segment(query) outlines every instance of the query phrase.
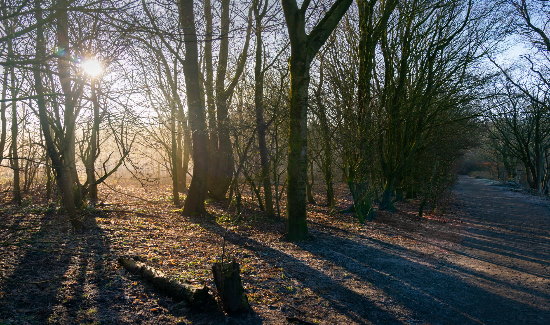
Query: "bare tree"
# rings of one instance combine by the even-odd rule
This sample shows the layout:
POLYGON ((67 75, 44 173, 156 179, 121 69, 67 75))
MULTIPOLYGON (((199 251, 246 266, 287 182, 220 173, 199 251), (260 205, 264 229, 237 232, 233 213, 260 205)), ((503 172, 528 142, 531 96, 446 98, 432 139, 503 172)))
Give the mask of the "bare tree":
POLYGON ((184 34, 185 50, 185 59, 183 65, 187 95, 187 100, 189 115, 189 123, 192 131, 193 149, 193 174, 188 194, 184 204, 183 213, 189 215, 205 214, 205 207, 204 202, 207 192, 207 177, 209 163, 208 150, 208 139, 205 110, 200 82, 198 56, 197 34, 193 9, 193 0, 179 0, 178 5, 181 28, 184 34))
POLYGON ((292 240, 301 240, 306 238, 308 234, 306 218, 306 205, 307 161, 307 121, 308 93, 310 77, 310 66, 314 57, 336 27, 342 17, 346 12, 351 4, 352 0, 336 0, 324 16, 307 35, 306 30, 306 12, 311 1, 305 0, 299 8, 295 0, 282 0, 283 8, 291 45, 290 72, 291 83, 290 92, 290 113, 289 120, 290 124, 289 143, 287 203, 288 223, 287 229, 288 238, 292 240))
POLYGON ((263 185, 265 202, 265 211, 268 216, 274 216, 273 202, 273 198, 270 173, 270 161, 268 155, 268 150, 266 142, 266 133, 267 125, 264 116, 264 86, 265 70, 263 66, 263 46, 262 33, 263 25, 262 21, 265 17, 269 8, 267 0, 263 1, 255 0, 253 4, 254 8, 256 49, 255 53, 254 78, 255 82, 254 89, 254 98, 256 121, 256 125, 258 137, 258 146, 260 155, 261 169, 261 176, 263 185))
MULTIPOLYGON (((208 192, 213 198, 220 200, 224 199, 233 178, 234 162, 229 129, 229 105, 237 84, 244 70, 247 58, 252 26, 252 17, 253 5, 249 9, 246 33, 243 48, 239 56, 232 76, 228 76, 227 70, 228 66, 230 40, 229 35, 230 21, 230 0, 221 0, 220 41, 215 82, 215 101, 208 97, 213 95, 212 86, 212 49, 210 39, 205 44, 205 59, 206 71, 205 86, 209 108, 211 125, 211 135, 215 138, 210 140, 210 164, 208 192), (215 122, 212 114, 212 102, 215 102, 216 110, 215 122), (225 80, 229 79, 228 85, 225 80)), ((211 34, 211 8, 207 6, 210 2, 205 3, 205 16, 207 20, 207 35, 211 34)))

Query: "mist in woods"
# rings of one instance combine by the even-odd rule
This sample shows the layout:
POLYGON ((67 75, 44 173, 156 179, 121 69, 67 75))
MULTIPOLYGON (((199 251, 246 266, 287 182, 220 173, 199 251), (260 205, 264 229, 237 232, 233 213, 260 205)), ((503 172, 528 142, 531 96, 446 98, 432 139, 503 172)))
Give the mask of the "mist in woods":
POLYGON ((246 324, 523 323, 548 323, 548 260, 550 173, 550 3, 542 0, 203 0, 0 0, 0 253, 0 323, 220 324, 229 321, 246 324))

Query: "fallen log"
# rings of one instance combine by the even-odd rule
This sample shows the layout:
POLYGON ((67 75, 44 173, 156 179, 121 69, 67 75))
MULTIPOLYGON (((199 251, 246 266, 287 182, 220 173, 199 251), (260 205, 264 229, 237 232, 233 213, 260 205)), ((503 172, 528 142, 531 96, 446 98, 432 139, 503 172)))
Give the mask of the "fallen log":
POLYGON ((213 263, 212 270, 215 284, 222 302, 223 308, 228 314, 232 314, 247 313, 251 311, 247 296, 244 292, 240 275, 240 266, 235 260, 230 263, 213 263))
POLYGON ((211 294, 209 288, 206 286, 202 286, 189 283, 183 283, 169 278, 160 271, 148 266, 144 263, 129 257, 120 257, 118 260, 121 265, 129 272, 140 276, 151 284, 160 292, 173 299, 179 302, 183 301, 194 307, 207 308, 215 305, 215 300, 211 294))

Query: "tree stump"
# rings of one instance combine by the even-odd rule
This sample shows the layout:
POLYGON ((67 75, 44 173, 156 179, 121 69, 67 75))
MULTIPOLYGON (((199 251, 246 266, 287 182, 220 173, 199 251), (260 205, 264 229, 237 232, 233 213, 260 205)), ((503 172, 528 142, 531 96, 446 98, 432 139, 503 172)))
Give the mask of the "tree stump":
POLYGON ((251 311, 247 296, 244 292, 240 275, 240 265, 234 260, 230 263, 214 263, 212 268, 215 284, 222 302, 223 309, 229 314, 233 314, 246 313, 251 311))

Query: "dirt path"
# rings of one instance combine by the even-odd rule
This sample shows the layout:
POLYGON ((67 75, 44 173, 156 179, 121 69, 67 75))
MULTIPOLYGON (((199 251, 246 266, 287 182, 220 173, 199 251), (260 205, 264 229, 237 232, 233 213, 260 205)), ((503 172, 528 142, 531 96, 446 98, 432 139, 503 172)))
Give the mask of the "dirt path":
POLYGON ((467 282, 493 294, 496 299, 475 299, 469 303, 473 312, 488 323, 503 324, 550 324, 550 318, 550 201, 534 196, 516 192, 508 188, 494 185, 489 181, 462 176, 454 189, 462 212, 460 216, 464 226, 461 235, 462 250, 457 252, 457 259, 450 261, 455 267, 471 270, 461 276, 467 282))
POLYGON ((550 324, 550 287, 549 277, 550 249, 550 202, 533 196, 513 192, 506 188, 491 185, 486 181, 462 177, 455 188, 454 218, 457 222, 440 225, 423 222, 413 229, 397 224, 391 224, 394 238, 388 240, 382 224, 363 231, 365 236, 324 229, 315 233, 317 240, 300 247, 334 264, 325 267, 333 279, 339 279, 337 284, 321 279, 309 280, 322 282, 338 301, 348 323, 463 324, 550 324))
MULTIPOLYGON (((312 223, 314 240, 294 246, 277 242, 270 254, 294 280, 296 291, 288 305, 294 309, 294 314, 314 323, 337 324, 550 324, 550 284, 549 277, 550 249, 550 202, 533 196, 514 192, 504 187, 492 186, 486 181, 462 177, 455 188, 451 220, 440 222, 430 220, 416 221, 407 216, 405 209, 396 214, 388 215, 380 214, 376 222, 357 227, 330 219, 312 223)), ((258 251, 266 251, 266 247, 257 247, 258 251)))

